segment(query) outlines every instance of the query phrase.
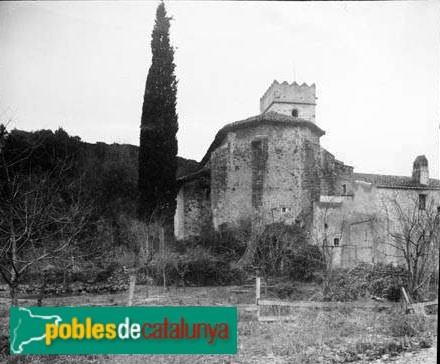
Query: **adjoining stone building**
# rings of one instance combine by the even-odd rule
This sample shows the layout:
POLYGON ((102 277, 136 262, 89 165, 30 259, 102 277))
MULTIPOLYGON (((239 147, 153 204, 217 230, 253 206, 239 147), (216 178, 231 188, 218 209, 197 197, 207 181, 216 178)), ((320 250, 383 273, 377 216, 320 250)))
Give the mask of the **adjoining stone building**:
POLYGON ((396 217, 392 207, 397 201, 409 209, 415 198, 419 208, 424 208, 428 203, 440 206, 440 180, 429 179, 428 162, 424 156, 419 156, 414 163, 412 177, 407 177, 354 173, 353 168, 336 159, 333 155, 320 146, 320 139, 325 133, 315 122, 315 110, 316 106, 315 85, 279 83, 275 80, 260 100, 260 115, 225 125, 217 134, 195 173, 180 178, 175 219, 175 232, 177 239, 183 239, 200 234, 206 228, 220 229, 222 225, 238 226, 245 221, 257 221, 265 225, 276 222, 303 224, 310 234, 311 243, 320 244, 324 241, 332 247, 334 265, 350 266, 359 262, 394 261, 396 254, 384 243, 396 217))

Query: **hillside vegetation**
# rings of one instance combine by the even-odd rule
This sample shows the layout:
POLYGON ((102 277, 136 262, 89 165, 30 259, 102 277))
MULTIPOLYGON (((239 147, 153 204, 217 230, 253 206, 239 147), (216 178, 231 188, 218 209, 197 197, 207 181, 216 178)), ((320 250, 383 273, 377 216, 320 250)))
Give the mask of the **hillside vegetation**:
MULTIPOLYGON (((55 259, 46 259, 35 265, 20 278, 21 282, 29 283, 33 279, 39 279, 39 275, 34 274, 49 266, 73 274, 90 271, 90 276, 96 276, 96 271, 108 271, 109 267, 123 266, 131 266, 134 262, 137 253, 136 233, 139 223, 136 219, 136 210, 138 199, 138 147, 133 145, 110 144, 100 143, 92 144, 84 142, 78 137, 69 135, 61 128, 54 132, 50 130, 41 130, 33 132, 13 130, 3 136, 1 145, 2 163, 0 174, 3 201, 5 208, 10 208, 13 203, 5 198, 14 188, 21 187, 17 191, 23 198, 16 204, 20 209, 26 202, 31 191, 34 196, 45 195, 40 201, 47 206, 55 206, 58 211, 70 211, 74 205, 83 225, 70 247, 55 259)), ((51 249, 47 236, 40 234, 42 229, 35 229, 35 235, 30 237, 32 241, 32 249, 51 249)), ((190 173, 196 169, 198 162, 178 157, 178 176, 190 173)), ((26 255, 26 249, 31 249, 29 245, 24 245, 20 254, 26 255)), ((22 211, 14 222, 20 227, 22 211)), ((56 230, 52 225, 44 229, 51 233, 56 230)), ((7 234, 3 237, 8 240, 7 234)))

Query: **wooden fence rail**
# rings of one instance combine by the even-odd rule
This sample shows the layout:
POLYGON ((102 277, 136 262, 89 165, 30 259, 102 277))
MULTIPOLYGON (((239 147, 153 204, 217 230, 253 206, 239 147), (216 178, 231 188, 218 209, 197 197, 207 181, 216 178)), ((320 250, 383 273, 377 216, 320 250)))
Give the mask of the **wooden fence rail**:
POLYGON ((389 308, 394 307, 399 304, 392 303, 388 303, 380 302, 382 303, 370 302, 328 302, 306 301, 293 301, 289 302, 272 300, 260 300, 259 303, 260 306, 276 306, 304 308, 343 308, 364 309, 368 309, 389 308))
MULTIPOLYGON (((264 316, 261 315, 261 308, 266 306, 279 307, 309 308, 320 309, 329 309, 346 308, 353 309, 378 310, 396 307, 402 307, 402 303, 384 302, 328 302, 306 301, 285 301, 261 299, 260 292, 261 282, 260 277, 257 277, 255 286, 256 292, 257 317, 258 321, 264 321, 268 322, 275 321, 286 321, 293 320, 294 316, 290 315, 264 316)), ((402 286, 402 292, 407 304, 406 308, 413 309, 414 313, 426 315, 424 307, 438 304, 438 299, 429 302, 413 303, 402 286)))
POLYGON ((427 316, 425 309, 425 307, 429 306, 438 305, 438 299, 432 301, 426 302, 419 302, 417 303, 413 302, 410 296, 406 291, 404 287, 401 287, 401 291, 403 295, 406 304, 407 310, 411 310, 416 314, 427 316))

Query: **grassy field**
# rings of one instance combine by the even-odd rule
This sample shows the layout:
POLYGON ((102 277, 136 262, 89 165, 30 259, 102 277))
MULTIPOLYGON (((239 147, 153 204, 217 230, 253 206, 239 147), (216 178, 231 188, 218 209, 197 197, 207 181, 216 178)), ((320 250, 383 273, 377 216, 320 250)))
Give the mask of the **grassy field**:
MULTIPOLYGON (((436 339, 437 325, 437 316, 431 316, 425 319, 411 315, 405 315, 397 309, 378 311, 369 311, 346 308, 336 310, 296 309, 288 314, 295 316, 293 321, 268 323, 258 322, 253 304, 254 292, 240 294, 232 293, 231 287, 171 288, 168 292, 158 287, 150 287, 147 291, 145 286, 138 286, 135 292, 134 305, 140 306, 157 305, 227 305, 238 306, 239 317, 238 330, 238 355, 128 355, 38 356, 17 356, 16 363, 46 363, 50 364, 73 363, 112 363, 116 364, 147 363, 308 363, 327 363, 364 362, 378 357, 398 355, 400 351, 411 351, 430 346, 436 339)), ((112 295, 88 295, 73 297, 49 298, 43 303, 48 306, 66 306, 125 305, 126 293, 112 295)), ((7 353, 9 342, 7 337, 9 329, 7 291, 0 295, 0 335, 2 347, 0 362, 8 362, 9 357, 7 353)), ((35 299, 22 299, 20 306, 35 306, 35 299)))

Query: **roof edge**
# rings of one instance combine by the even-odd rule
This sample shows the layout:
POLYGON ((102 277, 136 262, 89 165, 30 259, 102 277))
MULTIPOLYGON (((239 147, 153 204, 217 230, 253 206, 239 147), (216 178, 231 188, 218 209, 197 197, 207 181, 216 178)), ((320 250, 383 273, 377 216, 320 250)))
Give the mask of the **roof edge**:
POLYGON ((289 127, 305 127, 309 129, 320 137, 325 135, 325 131, 320 128, 314 123, 305 119, 297 118, 273 112, 261 114, 245 119, 227 124, 218 131, 214 139, 200 163, 200 167, 203 167, 208 161, 212 152, 219 146, 228 132, 235 130, 242 129, 258 125, 264 125, 268 124, 273 125, 281 125, 289 127))
POLYGON ((179 186, 183 185, 188 182, 190 182, 199 178, 204 177, 210 177, 210 169, 208 168, 201 168, 196 171, 187 175, 177 178, 177 182, 179 186))
POLYGON ((383 174, 365 173, 358 173, 356 172, 352 174, 354 178, 374 184, 377 188, 396 189, 428 190, 440 190, 440 180, 431 178, 429 180, 429 185, 422 185, 412 181, 412 176, 387 175, 383 174))

